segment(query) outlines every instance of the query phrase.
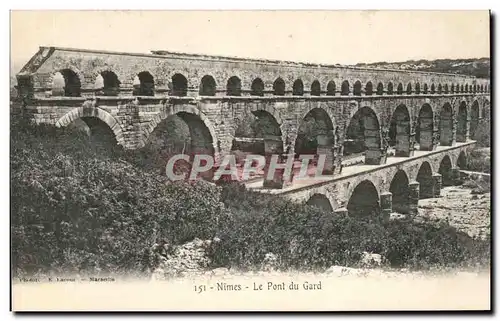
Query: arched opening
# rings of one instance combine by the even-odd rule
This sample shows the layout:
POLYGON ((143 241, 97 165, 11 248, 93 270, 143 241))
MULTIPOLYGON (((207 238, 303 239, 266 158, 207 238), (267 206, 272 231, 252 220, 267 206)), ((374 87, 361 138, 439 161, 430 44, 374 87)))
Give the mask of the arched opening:
POLYGON ((453 185, 452 172, 452 164, 449 156, 447 154, 442 160, 439 167, 439 172, 442 176, 442 186, 449 186, 453 185))
POLYGON ((391 182, 390 187, 390 191, 392 194, 392 207, 393 211, 402 214, 409 214, 409 182, 408 178, 406 174, 403 170, 398 170, 391 182))
POLYGON ((415 94, 420 94, 420 83, 417 82, 415 86, 415 94))
POLYGON ((409 83, 407 84, 406 93, 408 94, 412 94, 412 87, 411 83, 409 83))
POLYGON ((437 92, 438 94, 442 94, 442 85, 440 84, 438 84, 437 92))
POLYGON ((433 141, 434 121, 434 117, 432 109, 429 104, 424 104, 421 108, 419 113, 415 138, 419 145, 419 150, 428 151, 433 149, 433 141))
POLYGON ((205 75, 201 80, 199 91, 199 95, 202 96, 215 96, 216 92, 216 84, 215 80, 212 76, 208 75, 205 75))
POLYGON ((484 85, 481 85, 480 88, 480 92, 484 92, 484 85))
POLYGON ((475 93, 476 93, 477 89, 477 85, 475 83, 472 87, 472 92, 475 93))
POLYGON ((448 94, 449 92, 448 84, 445 84, 444 87, 444 94, 448 94))
POLYGON ((455 93, 460 93, 460 86, 461 85, 457 84, 455 86, 455 93))
POLYGON ((373 85, 371 81, 370 81, 366 84, 365 91, 365 95, 369 96, 373 94, 373 85))
POLYGON ((401 83, 399 83, 397 89, 397 93, 398 95, 402 95, 403 93, 403 84, 401 83))
POLYGON ((379 82, 377 86, 377 90, 376 94, 379 95, 383 95, 384 91, 383 83, 379 82))
POLYGON ((467 109, 466 104, 465 102, 461 102, 458 113, 457 118, 456 142, 464 142, 466 141, 467 127, 467 109))
POLYGON ((431 94, 435 94, 436 93, 436 89, 434 84, 435 83, 431 84, 430 92, 431 94))
POLYGON ((227 82, 227 87, 226 92, 227 96, 241 96, 241 82, 240 78, 236 76, 233 76, 229 78, 227 82))
POLYGON ((285 83, 283 79, 281 78, 277 78, 273 84, 273 91, 274 95, 279 96, 284 96, 285 94, 285 83))
POLYGON ((315 193, 317 194, 312 195, 306 203, 308 205, 316 207, 321 209, 325 211, 326 212, 333 212, 333 209, 330 202, 327 197, 323 194, 315 193))
POLYGON ((315 108, 310 111, 307 114, 301 122, 298 129, 297 137, 295 143, 295 151, 296 155, 312 154, 314 155, 318 154, 318 147, 330 148, 334 145, 335 141, 333 124, 332 120, 325 110, 321 108, 315 108))
POLYGON ((298 79, 293 83, 293 90, 292 94, 295 96, 303 96, 304 92, 304 88, 302 80, 298 79))
POLYGON ((96 80, 96 94, 104 96, 117 96, 119 92, 120 82, 117 76, 114 72, 110 71, 102 71, 96 80))
POLYGON ((380 212, 379 201, 379 196, 377 190, 372 182, 368 180, 364 180, 357 185, 354 189, 350 198, 348 202, 347 208, 349 216, 356 217, 378 216, 380 212))
POLYGON ((319 81, 317 80, 316 80, 312 83, 311 88, 311 95, 314 96, 320 96, 321 94, 321 85, 319 81))
POLYGON ((264 85, 263 81, 259 78, 257 78, 253 80, 251 87, 251 95, 254 96, 263 96, 264 94, 264 85))
POLYGON ((334 81, 330 81, 327 85, 327 95, 330 96, 335 96, 336 88, 335 82, 334 81))
POLYGON ((465 84, 465 91, 466 93, 469 92, 469 85, 467 84, 465 84))
POLYGON ((186 77, 185 77, 181 74, 174 74, 172 77, 172 89, 171 94, 172 96, 183 97, 187 95, 188 87, 188 83, 186 77))
POLYGON ((465 92, 465 89, 463 83, 460 87, 460 92, 463 93, 465 92))
POLYGON ((392 95, 393 93, 393 83, 391 82, 389 82, 387 88, 387 93, 388 95, 392 95))
POLYGON ((440 144, 443 146, 451 146, 453 141, 453 122, 452 109, 450 103, 445 103, 442 108, 440 115, 440 144))
POLYGON ((81 85, 80 80, 78 76, 75 72, 70 69, 63 69, 55 74, 53 79, 52 88, 52 96, 81 97, 81 85))
POLYGON ((428 85, 426 84, 424 84, 423 89, 423 93, 426 94, 428 93, 428 85))
POLYGON ((342 82, 341 89, 341 96, 348 96, 350 93, 350 86, 348 81, 346 80, 342 82))
POLYGON ((453 93, 455 92, 455 85, 453 84, 451 84, 450 92, 453 93))
POLYGON ((360 81, 359 80, 355 82, 353 89, 353 95, 357 96, 361 96, 362 86, 360 81))
POLYGON ((474 101, 471 109, 471 113, 470 130, 470 135, 471 139, 475 140, 476 138, 476 133, 479 123, 479 106, 478 101, 474 101))
MULTIPOLYGON (((252 154, 265 155, 266 149, 266 143, 264 139, 267 139, 268 144, 267 149, 275 149, 277 153, 283 153, 282 133, 279 125, 275 117, 270 113, 264 110, 248 111, 243 117, 235 119, 236 129, 231 149, 233 152, 240 151, 236 154, 244 155, 248 153, 252 154)), ((237 159, 238 162, 245 159, 237 159)))
MULTIPOLYGON (((172 157, 178 154, 189 154, 192 162, 194 155, 209 155, 213 156, 215 151, 214 146, 214 140, 208 127, 200 116, 185 111, 181 111, 162 120, 149 135, 143 150, 143 161, 145 166, 150 168, 159 170, 160 173, 164 173, 167 162, 172 157)), ((185 162, 183 166, 187 166, 186 171, 191 166, 185 162)), ((176 166, 181 166, 182 162, 176 162, 176 166)))
POLYGON ((75 119, 66 127, 70 128, 75 129, 82 132, 89 137, 92 147, 96 148, 99 150, 108 151, 113 149, 117 146, 117 142, 116 137, 111 128, 102 120, 97 117, 83 117, 75 119))
POLYGON ((143 71, 138 74, 134 79, 133 84, 133 95, 136 96, 154 96, 155 86, 154 79, 152 75, 148 72, 147 71, 143 71))
POLYGON ((417 182, 419 182, 419 195, 420 199, 433 198, 434 196, 434 185, 432 175, 432 168, 428 162, 423 162, 421 165, 416 178, 417 182))
POLYGON ((395 148, 395 156, 404 157, 408 157, 410 154, 410 116, 407 107, 404 105, 399 105, 394 112, 391 118, 389 133, 389 145, 395 148))
POLYGON ((350 120, 346 133, 346 136, 344 140, 343 151, 344 159, 357 158, 362 158, 364 154, 364 164, 379 164, 374 160, 373 156, 367 154, 367 150, 375 151, 379 151, 381 146, 380 127, 378 119, 374 111, 368 107, 363 107, 358 110, 350 120))
POLYGON ((461 151, 457 160, 457 166, 462 170, 467 170, 467 160, 466 155, 464 151, 461 151))

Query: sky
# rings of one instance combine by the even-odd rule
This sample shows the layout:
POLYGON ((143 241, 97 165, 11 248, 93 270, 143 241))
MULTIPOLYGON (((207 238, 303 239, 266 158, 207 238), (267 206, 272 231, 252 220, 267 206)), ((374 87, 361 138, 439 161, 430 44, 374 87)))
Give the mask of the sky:
POLYGON ((52 46, 131 52, 146 53, 152 50, 164 50, 206 54, 336 64, 353 64, 362 62, 401 61, 412 59, 467 58, 489 57, 490 48, 489 37, 489 11, 311 11, 11 11, 11 60, 18 70, 37 51, 39 46, 52 46))

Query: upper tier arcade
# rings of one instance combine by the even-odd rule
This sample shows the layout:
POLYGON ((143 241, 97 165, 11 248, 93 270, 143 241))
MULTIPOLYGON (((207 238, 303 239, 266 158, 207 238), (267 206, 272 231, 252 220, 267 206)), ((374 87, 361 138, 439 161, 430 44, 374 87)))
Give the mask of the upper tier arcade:
POLYGON ((83 97, 96 96, 274 96, 345 96, 441 94, 490 92, 490 83, 488 79, 478 79, 465 75, 394 70, 359 68, 336 65, 325 65, 280 61, 251 59, 178 53, 165 51, 154 51, 150 54, 127 53, 52 47, 40 47, 39 51, 34 55, 17 76, 21 95, 38 97, 57 96, 83 97), (60 90, 54 89, 58 74, 64 80, 60 90))

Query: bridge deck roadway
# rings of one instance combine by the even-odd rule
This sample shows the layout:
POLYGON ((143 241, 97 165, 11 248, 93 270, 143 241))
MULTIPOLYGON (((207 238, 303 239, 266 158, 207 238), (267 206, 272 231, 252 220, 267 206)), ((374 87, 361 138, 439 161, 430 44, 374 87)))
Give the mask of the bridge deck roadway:
POLYGON ((313 167, 308 170, 309 177, 298 179, 293 179, 291 185, 288 186, 281 189, 267 189, 263 188, 263 178, 259 179, 254 179, 246 183, 245 186, 250 189, 265 193, 276 194, 282 194, 330 183, 350 178, 351 177, 370 172, 374 172, 389 167, 398 165, 407 162, 426 157, 430 155, 437 154, 469 145, 474 144, 476 141, 470 141, 466 142, 458 142, 451 146, 437 146, 437 149, 432 151, 422 151, 416 150, 413 156, 409 157, 402 157, 388 156, 385 164, 379 165, 356 165, 344 167, 341 174, 321 176, 316 176, 312 177, 315 170, 313 167))

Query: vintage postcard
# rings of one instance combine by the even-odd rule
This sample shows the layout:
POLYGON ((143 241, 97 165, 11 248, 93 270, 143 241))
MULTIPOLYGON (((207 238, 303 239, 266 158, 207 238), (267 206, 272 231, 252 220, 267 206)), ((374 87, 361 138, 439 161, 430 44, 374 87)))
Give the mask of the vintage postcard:
POLYGON ((10 146, 10 215, 12 311, 396 311, 491 310, 491 112, 490 11, 11 11, 10 146))

